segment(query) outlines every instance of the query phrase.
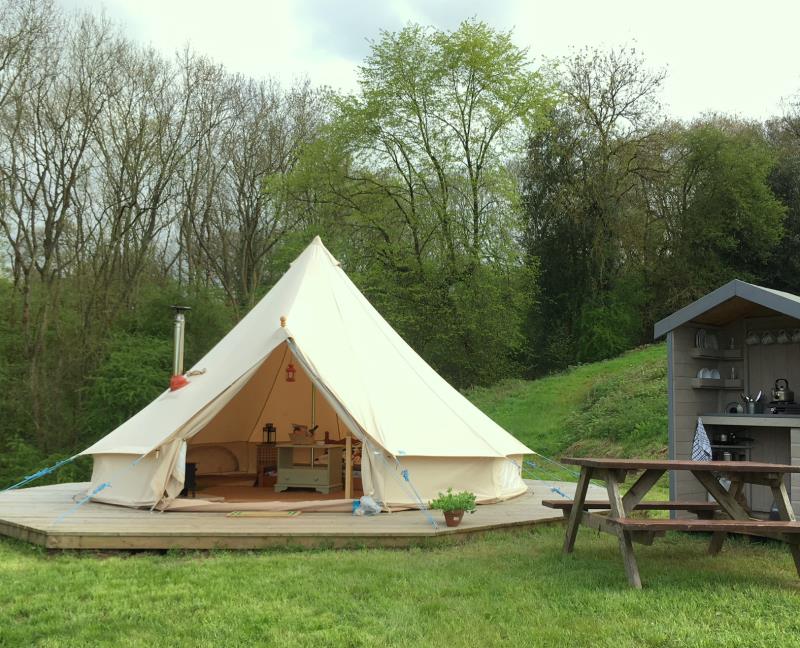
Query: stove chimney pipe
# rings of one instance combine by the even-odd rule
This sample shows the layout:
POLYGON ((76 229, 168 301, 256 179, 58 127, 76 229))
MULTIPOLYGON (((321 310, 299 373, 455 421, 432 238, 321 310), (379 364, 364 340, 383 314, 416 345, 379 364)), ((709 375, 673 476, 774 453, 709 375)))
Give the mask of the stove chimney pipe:
POLYGON ((172 305, 171 308, 175 311, 174 330, 174 343, 173 374, 170 383, 170 390, 175 391, 187 385, 188 381, 183 374, 184 350, 185 313, 191 310, 189 306, 172 305))

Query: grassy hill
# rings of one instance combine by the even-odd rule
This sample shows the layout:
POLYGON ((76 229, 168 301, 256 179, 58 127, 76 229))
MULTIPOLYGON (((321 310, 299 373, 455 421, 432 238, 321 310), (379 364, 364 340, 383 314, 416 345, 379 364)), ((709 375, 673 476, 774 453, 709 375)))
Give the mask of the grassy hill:
POLYGON ((660 344, 643 347, 610 360, 574 367, 563 373, 532 381, 508 380, 491 387, 471 390, 467 395, 477 406, 534 450, 550 457, 578 454, 585 456, 623 456, 652 457, 667 454, 667 432, 666 346, 660 344))

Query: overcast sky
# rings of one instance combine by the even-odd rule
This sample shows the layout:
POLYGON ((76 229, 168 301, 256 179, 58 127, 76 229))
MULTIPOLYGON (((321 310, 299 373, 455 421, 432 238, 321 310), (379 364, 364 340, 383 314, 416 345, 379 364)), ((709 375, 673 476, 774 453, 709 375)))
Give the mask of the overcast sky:
POLYGON ((235 71, 258 77, 273 76, 287 82, 302 77, 346 91, 355 88, 356 67, 369 51, 369 40, 377 38, 380 30, 397 30, 410 21, 452 30, 465 18, 476 17, 499 29, 513 30, 515 43, 528 49, 534 59, 568 54, 571 48, 636 44, 652 67, 668 69, 663 100, 671 115, 688 119, 709 112, 722 112, 747 117, 764 118, 781 112, 781 99, 800 91, 800 3, 796 0, 728 1, 706 0, 527 0, 58 0, 66 6, 95 10, 104 7, 109 15, 119 21, 132 38, 170 54, 187 44, 235 71))

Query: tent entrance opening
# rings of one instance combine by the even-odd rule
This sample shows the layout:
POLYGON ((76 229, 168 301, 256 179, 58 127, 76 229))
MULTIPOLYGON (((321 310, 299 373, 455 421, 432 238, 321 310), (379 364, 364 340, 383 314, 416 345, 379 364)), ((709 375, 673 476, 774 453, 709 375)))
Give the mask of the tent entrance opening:
POLYGON ((284 342, 265 359, 245 385, 199 432, 187 441, 187 463, 194 464, 197 497, 235 502, 320 500, 359 497, 363 494, 361 478, 361 445, 293 357, 288 345, 284 342))

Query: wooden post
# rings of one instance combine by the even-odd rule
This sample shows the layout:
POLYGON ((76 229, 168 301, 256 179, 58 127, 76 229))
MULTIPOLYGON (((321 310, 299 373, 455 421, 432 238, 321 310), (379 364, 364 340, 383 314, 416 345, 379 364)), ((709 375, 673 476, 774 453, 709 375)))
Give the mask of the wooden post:
POLYGON ((345 498, 348 499, 352 498, 352 437, 350 432, 348 431, 346 438, 346 446, 345 450, 346 456, 345 481, 345 498))
MULTIPOLYGON (((725 489, 717 479, 711 473, 699 470, 695 471, 691 471, 695 478, 700 482, 719 504, 725 513, 735 520, 748 520, 752 519, 748 513, 735 498, 733 493, 725 489)), ((732 490, 736 482, 732 482, 732 490)))
MULTIPOLYGON (((740 480, 731 482, 730 491, 726 490, 721 484, 716 477, 709 473, 701 471, 692 471, 695 477, 717 501, 725 512, 733 519, 746 520, 750 519, 748 513, 741 505, 736 497, 740 492, 744 483, 740 480)), ((727 537, 727 532, 714 532, 708 548, 708 553, 713 556, 719 554, 727 537)))
MULTIPOLYGON (((796 520, 793 508, 784 483, 783 479, 779 479, 778 483, 772 486, 772 492, 780 513, 782 520, 794 522, 796 520)), ((800 575, 800 547, 795 538, 789 537, 789 546, 798 575, 800 575)))
POLYGON ((563 551, 565 553, 571 553, 573 549, 578 530, 583 514, 583 507, 592 474, 592 468, 583 465, 580 475, 567 526, 563 551))
MULTIPOLYGON (((636 589, 642 589, 640 577, 632 545, 632 537, 631 533, 618 527, 617 532, 620 549, 623 557, 624 565, 629 584, 636 589)), ((606 483, 610 506, 610 516, 616 518, 626 518, 625 509, 619 487, 619 483, 614 475, 610 473, 607 478, 606 483)))
MULTIPOLYGON (((714 532, 708 548, 708 553, 713 556, 718 555, 722 549, 728 534, 724 532, 714 532)), ((741 481, 731 481, 730 492, 732 496, 738 503, 744 507, 742 499, 742 490, 745 483, 741 481)))
POLYGON ((644 471, 638 479, 630 488, 622 499, 624 511, 626 517, 641 502, 643 498, 652 488, 658 481, 664 473, 664 470, 654 470, 650 469, 644 471))

